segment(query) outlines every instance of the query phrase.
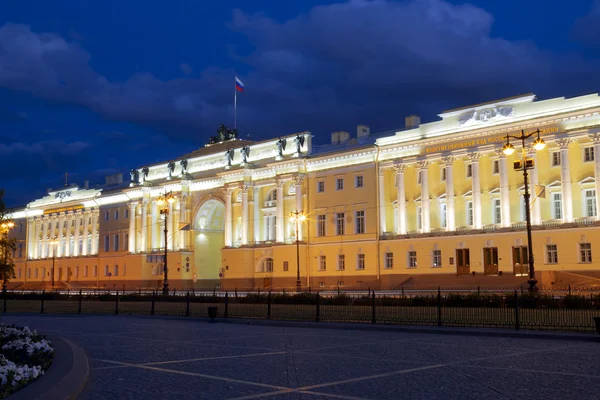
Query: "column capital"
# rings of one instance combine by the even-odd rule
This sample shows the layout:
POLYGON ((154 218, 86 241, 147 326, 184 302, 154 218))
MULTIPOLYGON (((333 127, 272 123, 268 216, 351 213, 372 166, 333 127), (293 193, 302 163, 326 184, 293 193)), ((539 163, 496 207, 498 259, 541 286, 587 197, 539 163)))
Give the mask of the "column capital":
POLYGON ((305 176, 303 175, 297 175, 293 177, 293 181, 295 186, 301 185, 303 182, 305 178, 305 176))
POLYGON ((454 161, 455 161, 455 157, 453 156, 446 156, 441 158, 442 162, 448 167, 450 167, 452 166, 454 161))
POLYGON ((594 144, 600 144, 600 133, 598 132, 597 132, 589 135, 590 141, 591 139, 594 144))
POLYGON ((402 163, 399 163, 394 165, 394 169, 396 174, 403 174, 405 171, 407 167, 406 164, 402 163))
POLYGON ((417 166, 419 170, 425 170, 427 169, 429 165, 429 161, 427 160, 419 160, 421 161, 417 161, 417 166))
POLYGON ((380 166, 379 167, 377 172, 378 174, 378 176, 383 176, 385 173, 385 169, 387 168, 380 166))
POLYGON ((277 178, 279 179, 276 179, 276 185, 278 189, 280 188, 284 188, 283 187, 285 183, 285 180, 281 178, 277 178))
POLYGON ((233 193, 234 189, 233 187, 224 187, 222 190, 222 194, 227 197, 228 196, 229 196, 233 193))
POLYGON ((239 187, 243 194, 247 194, 250 189, 252 186, 245 184, 240 184, 239 187))
POLYGON ((481 157, 481 153, 477 152, 471 152, 473 153, 468 153, 467 156, 466 156, 469 161, 474 162, 478 162, 481 157))
POLYGON ((498 148, 494 149, 494 152, 498 158, 504 158, 507 156, 504 153, 502 148, 498 148))
POLYGON ((558 139, 555 141, 558 145, 561 150, 566 150, 571 142, 571 139, 569 138, 560 138, 562 139, 558 139))

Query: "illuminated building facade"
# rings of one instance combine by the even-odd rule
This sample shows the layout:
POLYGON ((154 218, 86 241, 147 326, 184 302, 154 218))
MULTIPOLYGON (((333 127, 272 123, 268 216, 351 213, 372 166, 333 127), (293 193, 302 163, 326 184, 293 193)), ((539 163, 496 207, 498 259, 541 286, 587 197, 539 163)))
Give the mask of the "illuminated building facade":
POLYGON ((11 285, 21 287, 49 287, 53 273, 56 287, 160 288, 165 245, 168 251, 170 289, 202 288, 241 289, 295 287, 299 268, 301 287, 321 288, 354 287, 393 288, 412 282, 454 282, 462 276, 475 276, 487 285, 527 280, 527 253, 522 171, 514 170, 514 162, 524 156, 518 142, 514 154, 506 157, 501 151, 506 135, 538 130, 547 147, 542 151, 524 150, 536 165, 529 171, 532 197, 533 250, 537 275, 543 285, 571 276, 600 279, 600 261, 593 255, 600 243, 598 215, 600 186, 600 97, 595 94, 538 101, 531 94, 444 112, 436 122, 421 124, 417 117, 407 117, 405 129, 372 136, 367 126, 358 125, 356 138, 345 132, 335 132, 328 146, 313 146, 311 133, 306 132, 260 142, 244 141, 222 132, 206 146, 177 160, 131 170, 131 183, 116 182, 100 189, 65 187, 12 212, 19 244, 15 255, 16 275, 11 285), (167 191, 177 198, 168 207, 167 239, 156 199, 167 191), (297 211, 306 216, 304 221, 289 219, 297 211))

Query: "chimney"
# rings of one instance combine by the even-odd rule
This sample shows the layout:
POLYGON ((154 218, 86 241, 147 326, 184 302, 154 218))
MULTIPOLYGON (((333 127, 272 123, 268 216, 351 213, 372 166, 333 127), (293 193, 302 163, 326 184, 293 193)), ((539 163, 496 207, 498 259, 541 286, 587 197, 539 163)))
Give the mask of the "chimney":
POLYGON ((405 128, 408 129, 413 129, 419 127, 419 126, 421 122, 420 117, 415 115, 410 115, 405 118, 405 128))
POLYGON ((362 125, 357 125, 357 138, 359 139, 364 137, 368 137, 370 134, 370 128, 368 125, 364 125, 360 124, 362 125))
POLYGON ((336 131, 331 134, 332 142, 332 144, 341 144, 346 142, 350 139, 350 135, 348 132, 342 131, 336 131))
POLYGON ((84 189, 87 189, 85 190, 89 189, 89 180, 84 180, 84 189))

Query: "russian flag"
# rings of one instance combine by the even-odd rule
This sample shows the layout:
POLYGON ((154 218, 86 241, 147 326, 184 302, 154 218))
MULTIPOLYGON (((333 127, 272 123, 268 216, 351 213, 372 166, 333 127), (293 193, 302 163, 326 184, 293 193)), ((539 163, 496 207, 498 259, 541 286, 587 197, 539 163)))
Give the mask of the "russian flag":
POLYGON ((244 85, 242 81, 236 76, 235 78, 235 82, 236 84, 235 88, 237 91, 244 92, 244 85))

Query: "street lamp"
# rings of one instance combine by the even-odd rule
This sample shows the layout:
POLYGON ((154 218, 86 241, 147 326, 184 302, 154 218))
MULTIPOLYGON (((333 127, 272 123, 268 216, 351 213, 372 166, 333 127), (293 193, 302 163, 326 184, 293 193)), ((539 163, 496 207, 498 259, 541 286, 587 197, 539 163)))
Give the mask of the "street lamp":
POLYGON ((14 222, 10 221, 3 222, 0 226, 4 232, 5 238, 4 246, 3 250, 4 254, 4 265, 2 277, 3 280, 2 291, 5 292, 7 287, 8 259, 9 245, 8 240, 8 236, 10 229, 14 228, 14 222))
POLYGON ((163 291, 163 295, 169 295, 168 282, 167 250, 168 221, 169 208, 169 204, 173 204, 175 202, 175 198, 171 191, 168 191, 158 197, 157 203, 160 207, 160 212, 164 217, 165 222, 164 229, 164 270, 163 291))
MULTIPOLYGON (((530 195, 528 185, 528 174, 527 169, 530 169, 534 167, 532 159, 530 163, 526 158, 525 140, 537 134, 537 138, 533 141, 533 147, 536 151, 540 151, 545 148, 545 144, 544 140, 540 138, 540 131, 539 129, 526 135, 523 129, 520 135, 506 135, 506 142, 503 147, 502 150, 505 155, 509 155, 513 154, 515 150, 513 145, 509 142, 510 138, 513 138, 522 142, 522 163, 524 183, 525 188, 524 197, 526 217, 526 223, 528 246, 529 277, 528 282, 529 286, 528 290, 531 292, 537 292, 537 280, 535 276, 534 259, 532 243, 530 204, 530 195)), ((515 169, 517 169, 517 165, 515 165, 515 169)))
POLYGON ((305 221, 306 217, 302 211, 297 210, 290 213, 290 221, 295 223, 296 248, 297 252, 297 274, 296 287, 298 293, 301 289, 300 270, 300 266, 299 245, 299 224, 304 221, 305 221))
POLYGON ((52 288, 54 288, 55 284, 55 263, 56 247, 59 243, 59 242, 55 236, 49 243, 52 249, 52 269, 51 273, 52 275, 51 280, 52 288))

